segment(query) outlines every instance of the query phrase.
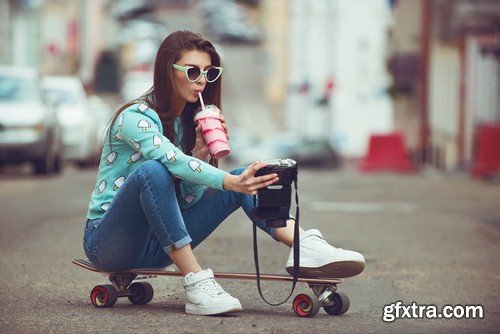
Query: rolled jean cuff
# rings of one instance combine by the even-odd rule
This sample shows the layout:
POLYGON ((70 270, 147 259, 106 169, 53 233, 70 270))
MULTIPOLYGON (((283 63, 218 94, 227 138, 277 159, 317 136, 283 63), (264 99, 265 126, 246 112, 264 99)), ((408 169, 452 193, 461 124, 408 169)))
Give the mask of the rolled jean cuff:
POLYGON ((191 237, 188 235, 178 241, 170 245, 162 247, 167 254, 170 254, 172 251, 177 250, 191 243, 192 241, 191 237))

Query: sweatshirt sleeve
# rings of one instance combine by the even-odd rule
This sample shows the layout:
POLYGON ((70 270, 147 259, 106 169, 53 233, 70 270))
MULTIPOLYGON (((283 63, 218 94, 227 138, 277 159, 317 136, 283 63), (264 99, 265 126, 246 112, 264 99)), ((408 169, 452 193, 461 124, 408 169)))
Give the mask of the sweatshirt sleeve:
POLYGON ((222 185, 224 177, 227 173, 213 166, 193 157, 186 155, 179 149, 167 138, 162 133, 159 126, 160 122, 158 115, 152 110, 142 105, 137 106, 132 106, 124 110, 120 115, 118 119, 118 124, 120 128, 121 138, 128 144, 137 151, 137 154, 147 159, 157 160, 164 164, 173 175, 193 183, 205 185, 217 189, 222 189, 222 185))
POLYGON ((181 180, 180 185, 180 197, 181 195, 180 202, 181 208, 186 208, 195 203, 201 198, 206 187, 206 186, 190 182, 186 180, 181 180))

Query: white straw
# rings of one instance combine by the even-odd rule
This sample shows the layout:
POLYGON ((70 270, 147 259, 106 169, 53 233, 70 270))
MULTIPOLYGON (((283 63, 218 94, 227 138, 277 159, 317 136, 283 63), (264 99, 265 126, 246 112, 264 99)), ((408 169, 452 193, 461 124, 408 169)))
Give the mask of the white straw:
POLYGON ((205 109, 205 107, 201 92, 198 92, 199 97, 201 105, 203 110, 205 109))

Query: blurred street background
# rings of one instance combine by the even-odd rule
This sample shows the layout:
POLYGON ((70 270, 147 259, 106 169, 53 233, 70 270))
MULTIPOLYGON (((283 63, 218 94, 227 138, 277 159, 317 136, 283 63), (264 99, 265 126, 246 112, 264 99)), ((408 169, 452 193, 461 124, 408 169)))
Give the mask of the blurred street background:
MULTIPOLYGON (((129 0, 0 0, 0 232, 1 270, 0 332, 120 332, 127 331, 219 333, 366 332, 497 332, 500 327, 500 134, 500 1, 490 0, 129 0), (181 28, 198 32, 213 42, 224 63, 222 110, 229 125, 231 155, 220 163, 224 171, 257 160, 289 157, 298 161, 302 226, 319 229, 332 244, 364 253, 368 264, 361 276, 344 280, 339 289, 349 295, 352 307, 345 315, 335 318, 321 311, 314 319, 296 318, 288 303, 273 309, 260 300, 253 282, 221 281, 222 286, 241 300, 245 311, 238 316, 205 318, 183 315, 184 291, 176 279, 151 279, 157 295, 148 306, 134 306, 120 300, 114 309, 95 309, 87 296, 94 285, 106 283, 106 278, 74 267, 70 259, 83 257, 82 240, 87 205, 94 186, 103 135, 111 115, 123 103, 142 95, 151 87, 156 49, 168 34, 181 28), (484 319, 399 319, 389 324, 382 321, 383 305, 397 302, 439 305, 484 305, 484 319)), ((254 272, 250 223, 244 213, 237 212, 195 252, 203 266, 219 271, 254 272)), ((288 250, 259 234, 262 272, 283 273, 288 250)), ((287 295, 288 284, 265 282, 265 292, 277 301, 287 295)))

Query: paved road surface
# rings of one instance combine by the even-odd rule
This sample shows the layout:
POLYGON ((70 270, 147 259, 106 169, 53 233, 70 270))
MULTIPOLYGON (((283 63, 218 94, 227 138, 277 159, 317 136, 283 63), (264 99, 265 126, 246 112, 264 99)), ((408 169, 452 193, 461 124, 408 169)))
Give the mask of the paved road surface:
MULTIPOLYGON (((236 316, 214 317, 187 316, 183 312, 184 294, 177 278, 162 278, 150 280, 158 294, 148 306, 135 306, 121 299, 113 309, 96 309, 89 302, 89 291, 94 285, 106 283, 106 277, 77 268, 70 263, 72 258, 83 256, 81 241, 85 209, 95 178, 95 170, 79 171, 70 168, 59 178, 38 178, 8 170, 0 174, 0 253, 2 297, 0 304, 0 327, 4 333, 35 332, 110 332, 135 331, 170 333, 223 333, 379 332, 493 332, 499 328, 500 269, 498 260, 500 233, 499 183, 487 184, 458 177, 442 177, 438 175, 394 176, 388 175, 360 176, 351 170, 300 170, 302 226, 320 228, 328 240, 343 247, 359 250, 367 257, 367 269, 358 277, 345 280, 339 289, 351 297, 351 308, 345 316, 334 317, 322 312, 312 319, 295 318, 289 303, 275 308, 267 306, 257 294, 255 283, 250 281, 221 281, 223 286, 242 301, 244 312, 236 316), (402 319, 387 324, 382 321, 383 305, 395 302, 444 305, 449 304, 482 304, 485 309, 485 319, 420 320, 402 319)), ((195 251, 202 265, 218 271, 253 271, 251 225, 242 212, 237 212, 195 251)), ((265 272, 283 273, 288 250, 261 233, 259 237, 262 268, 265 272)), ((276 301, 283 297, 289 288, 288 284, 264 282, 265 294, 276 301)), ((296 292, 307 292, 307 287, 301 285, 296 292)))

